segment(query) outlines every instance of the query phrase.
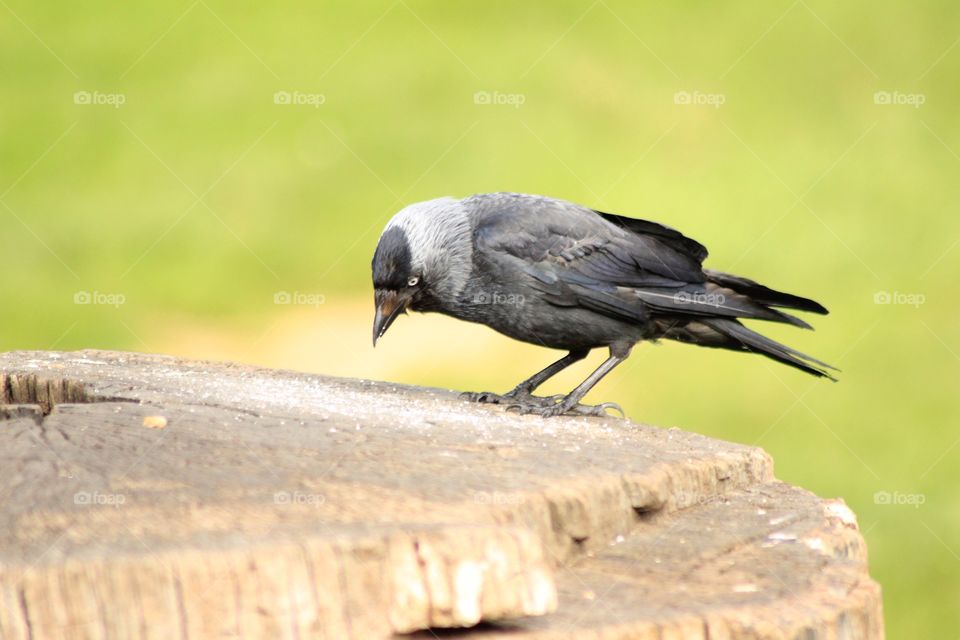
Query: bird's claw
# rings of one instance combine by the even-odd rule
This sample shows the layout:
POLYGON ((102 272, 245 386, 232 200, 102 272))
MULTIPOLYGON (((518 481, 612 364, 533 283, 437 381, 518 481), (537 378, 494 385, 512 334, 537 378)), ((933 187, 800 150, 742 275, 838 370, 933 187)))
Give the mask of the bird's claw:
POLYGON ((465 392, 460 395, 462 399, 479 403, 505 405, 505 411, 515 411, 523 415, 538 415, 542 417, 552 417, 562 415, 568 415, 602 417, 609 417, 608 410, 613 409, 626 418, 625 412, 617 403, 609 402, 596 405, 587 405, 581 404, 569 405, 565 403, 566 397, 561 394, 545 397, 534 396, 528 393, 520 393, 515 390, 503 395, 490 392, 465 392))
POLYGON ((560 401, 556 400, 557 396, 549 398, 536 398, 537 402, 527 403, 512 403, 506 407, 506 411, 515 410, 520 414, 531 415, 538 415, 545 418, 563 415, 570 415, 600 417, 609 417, 607 410, 612 409, 620 413, 622 417, 626 418, 625 413, 618 404, 610 402, 594 405, 577 404, 569 407, 562 401, 563 395, 560 401))
POLYGON ((561 394, 545 397, 538 397, 527 393, 517 392, 515 390, 502 395, 490 392, 465 392, 460 394, 461 399, 479 403, 507 405, 506 409, 510 410, 511 408, 528 406, 545 407, 551 406, 562 400, 565 396, 561 394))
POLYGON ((465 392, 460 394, 460 398, 468 401, 489 404, 503 404, 511 400, 508 396, 496 394, 491 392, 465 392))
POLYGON ((580 415, 603 417, 609 417, 607 411, 611 409, 619 413, 622 419, 626 419, 626 414, 619 404, 612 402, 607 402, 596 405, 587 405, 579 404, 574 407, 570 411, 580 415))
POLYGON ((507 404, 517 402, 526 402, 531 401, 536 402, 549 400, 549 398, 538 398, 528 394, 520 393, 512 391, 505 394, 498 394, 491 392, 465 392, 460 394, 461 398, 469 401, 487 404, 507 404))

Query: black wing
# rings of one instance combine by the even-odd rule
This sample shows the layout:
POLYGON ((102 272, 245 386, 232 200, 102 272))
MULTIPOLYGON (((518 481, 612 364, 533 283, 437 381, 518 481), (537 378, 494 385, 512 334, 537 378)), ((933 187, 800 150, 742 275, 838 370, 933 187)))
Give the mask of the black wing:
POLYGON ((606 213, 594 210, 594 211, 608 221, 637 234, 654 236, 663 243, 677 251, 684 253, 696 258, 699 263, 703 262, 709 254, 707 248, 698 242, 685 236, 673 228, 654 222, 606 213))
POLYGON ((488 194, 465 199, 477 221, 473 238, 486 259, 503 261, 529 275, 546 300, 559 306, 578 306, 627 321, 644 322, 657 313, 670 315, 757 318, 808 326, 803 321, 767 307, 708 278, 700 265, 707 252, 701 244, 668 227, 656 223, 600 213, 571 203, 542 197, 513 194, 488 194))

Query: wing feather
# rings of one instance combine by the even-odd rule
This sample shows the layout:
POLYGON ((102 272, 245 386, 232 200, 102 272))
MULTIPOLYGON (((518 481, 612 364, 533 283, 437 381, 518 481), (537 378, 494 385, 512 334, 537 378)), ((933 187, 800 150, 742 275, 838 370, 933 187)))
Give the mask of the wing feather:
MULTIPOLYGON (((528 274, 546 300, 559 306, 580 306, 608 316, 634 322, 645 322, 653 314, 704 317, 752 318, 782 322, 809 328, 804 321, 768 306, 772 302, 795 302, 803 299, 779 294, 751 281, 703 270, 701 263, 708 253, 704 246, 671 228, 657 223, 599 212, 567 202, 543 197, 512 194, 493 194, 465 199, 478 218, 474 233, 475 245, 488 256, 516 262, 513 266, 528 274), (750 293, 764 294, 758 299, 751 298, 750 293)), ((812 309, 806 305, 795 305, 797 309, 812 309)))

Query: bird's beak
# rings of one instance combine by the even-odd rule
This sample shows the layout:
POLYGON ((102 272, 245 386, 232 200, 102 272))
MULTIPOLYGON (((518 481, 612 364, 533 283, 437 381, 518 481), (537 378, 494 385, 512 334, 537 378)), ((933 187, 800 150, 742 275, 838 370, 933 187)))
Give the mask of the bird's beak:
POLYGON ((410 300, 410 295, 393 291, 377 289, 375 293, 376 310, 373 328, 373 343, 375 347, 378 339, 382 337, 400 313, 405 313, 410 300))

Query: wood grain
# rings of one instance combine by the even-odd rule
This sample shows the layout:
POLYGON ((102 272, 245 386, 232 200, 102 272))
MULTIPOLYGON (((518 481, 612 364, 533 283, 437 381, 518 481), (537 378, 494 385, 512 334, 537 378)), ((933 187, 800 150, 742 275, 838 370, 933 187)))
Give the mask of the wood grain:
POLYGON ((536 418, 463 402, 452 392, 132 353, 87 351, 0 353, 0 638, 386 638, 393 634, 486 623, 468 635, 552 638, 880 638, 883 634, 880 589, 868 576, 864 543, 847 507, 775 481, 770 458, 760 450, 673 429, 661 429, 612 418, 536 418))

